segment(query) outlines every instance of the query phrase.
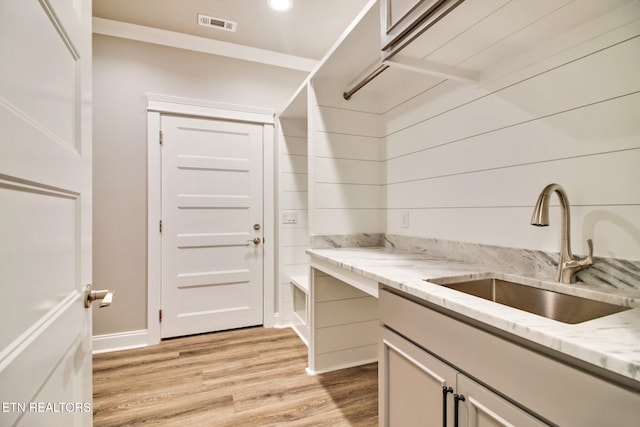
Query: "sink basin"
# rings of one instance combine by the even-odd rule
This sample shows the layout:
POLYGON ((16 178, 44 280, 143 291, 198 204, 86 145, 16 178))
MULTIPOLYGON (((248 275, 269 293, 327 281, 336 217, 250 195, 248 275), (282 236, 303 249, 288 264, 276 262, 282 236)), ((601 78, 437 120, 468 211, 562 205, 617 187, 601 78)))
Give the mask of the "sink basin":
POLYGON ((526 285, 510 281, 493 278, 458 281, 450 279, 430 280, 429 281, 464 293, 565 323, 575 324, 609 315, 626 310, 630 308, 596 300, 570 295, 526 285))

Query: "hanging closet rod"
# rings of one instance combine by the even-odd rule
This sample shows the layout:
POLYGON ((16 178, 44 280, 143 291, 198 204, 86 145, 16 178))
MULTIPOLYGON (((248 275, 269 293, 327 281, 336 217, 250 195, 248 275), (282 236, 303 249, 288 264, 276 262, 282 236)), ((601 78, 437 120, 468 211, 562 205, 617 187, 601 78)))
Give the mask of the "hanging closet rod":
POLYGON ((343 98, 346 100, 350 100, 351 97, 362 88, 370 82, 389 67, 390 65, 382 64, 371 73, 368 75, 351 89, 347 91, 343 92, 343 98))

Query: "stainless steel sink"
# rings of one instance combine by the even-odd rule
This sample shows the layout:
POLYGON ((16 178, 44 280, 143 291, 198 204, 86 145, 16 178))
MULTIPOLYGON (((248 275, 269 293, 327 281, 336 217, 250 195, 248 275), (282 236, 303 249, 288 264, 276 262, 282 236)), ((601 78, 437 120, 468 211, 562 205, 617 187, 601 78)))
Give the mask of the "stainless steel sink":
POLYGON ((626 310, 630 308, 596 300, 570 295, 504 280, 491 278, 471 280, 454 281, 450 279, 430 280, 428 281, 471 295, 565 323, 574 324, 598 318, 626 310))

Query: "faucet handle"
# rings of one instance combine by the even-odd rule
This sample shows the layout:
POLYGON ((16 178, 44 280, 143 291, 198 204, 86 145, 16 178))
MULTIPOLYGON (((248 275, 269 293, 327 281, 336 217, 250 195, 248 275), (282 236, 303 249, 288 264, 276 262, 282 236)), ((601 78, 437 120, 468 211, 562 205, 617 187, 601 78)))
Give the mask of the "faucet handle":
POLYGON ((588 255, 584 258, 582 258, 575 261, 577 261, 577 265, 581 267, 581 268, 585 268, 593 264, 593 243, 592 239, 588 239, 587 241, 588 249, 588 255))
POLYGON ((562 281, 564 283, 575 283, 575 274, 579 271, 583 269, 587 268, 593 264, 593 243, 592 239, 588 239, 587 242, 589 250, 589 254, 585 258, 580 258, 574 257, 564 262, 559 270, 558 275, 558 281, 562 281))
POLYGON ((589 246, 589 254, 584 258, 580 260, 580 264, 585 266, 586 267, 592 265, 593 265, 593 240, 589 239, 587 239, 587 246, 589 246))

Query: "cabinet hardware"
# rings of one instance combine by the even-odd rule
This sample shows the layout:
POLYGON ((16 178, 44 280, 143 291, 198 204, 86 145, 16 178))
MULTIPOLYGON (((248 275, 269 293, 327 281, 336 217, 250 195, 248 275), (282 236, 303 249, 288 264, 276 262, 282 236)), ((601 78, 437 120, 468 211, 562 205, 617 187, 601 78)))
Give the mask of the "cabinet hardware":
POLYGON ((457 427, 459 426, 459 403, 460 401, 464 402, 466 400, 463 394, 454 394, 454 403, 455 401, 454 408, 454 426, 457 427))
POLYGON ((443 427, 447 427, 447 396, 449 393, 453 393, 453 391, 454 391, 452 387, 444 386, 442 387, 443 399, 443 412, 442 410, 443 416, 443 427))

